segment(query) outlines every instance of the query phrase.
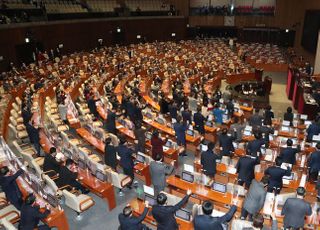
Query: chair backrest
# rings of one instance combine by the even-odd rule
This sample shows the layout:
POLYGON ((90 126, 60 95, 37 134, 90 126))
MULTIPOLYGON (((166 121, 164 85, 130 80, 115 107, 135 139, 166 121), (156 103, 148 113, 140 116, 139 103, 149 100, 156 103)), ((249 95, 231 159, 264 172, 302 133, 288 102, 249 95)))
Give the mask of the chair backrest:
POLYGON ((63 192, 63 196, 65 197, 65 204, 70 208, 78 212, 80 212, 80 208, 79 199, 77 199, 76 195, 75 195, 72 193, 66 190, 61 191, 63 192))
POLYGON ((10 114, 12 116, 15 118, 18 118, 19 116, 17 112, 16 113, 15 109, 11 109, 10 114))
POLYGON ((29 167, 31 167, 39 178, 42 178, 43 172, 39 165, 36 163, 34 159, 31 161, 31 166, 29 163, 29 167))
POLYGON ((12 106, 16 111, 17 112, 21 111, 20 110, 19 106, 14 102, 13 101, 12 106))
POLYGON ((22 151, 23 153, 23 151, 19 145, 16 140, 14 141, 13 142, 14 147, 17 149, 17 152, 14 153, 19 157, 22 157, 23 159, 22 151))
POLYGON ((16 128, 13 126, 15 125, 9 124, 9 127, 14 134, 15 137, 18 138, 17 135, 18 135, 17 132, 16 128))
POLYGON ((43 176, 42 176, 44 181, 47 186, 51 188, 51 190, 55 192, 55 194, 57 193, 59 189, 55 182, 47 175, 43 174, 43 176))
POLYGON ((11 124, 16 127, 17 125, 17 123, 16 118, 15 118, 12 116, 10 116, 9 119, 11 124))
POLYGON ((109 177, 111 179, 111 183, 116 187, 121 189, 131 182, 131 178, 123 174, 115 172, 111 170, 108 170, 107 173, 108 179, 109 177))
POLYGON ((18 97, 15 98, 15 99, 18 105, 22 105, 20 104, 22 103, 20 98, 18 97))

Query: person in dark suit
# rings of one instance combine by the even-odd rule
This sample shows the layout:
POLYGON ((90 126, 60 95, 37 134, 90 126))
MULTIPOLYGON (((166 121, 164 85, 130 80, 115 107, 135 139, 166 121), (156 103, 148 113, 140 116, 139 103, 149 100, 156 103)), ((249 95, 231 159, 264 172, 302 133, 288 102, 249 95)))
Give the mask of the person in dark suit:
POLYGON ((20 210, 22 203, 22 195, 16 182, 16 180, 19 176, 23 174, 24 172, 22 169, 18 170, 15 174, 11 175, 10 174, 9 167, 5 166, 0 169, 0 185, 2 189, 2 190, 5 194, 7 200, 19 210, 20 210))
POLYGON ((233 122, 230 127, 229 131, 231 135, 235 140, 236 142, 240 142, 242 141, 242 137, 243 129, 244 131, 246 125, 244 124, 246 123, 241 123, 241 122, 237 116, 236 116, 232 118, 233 122))
POLYGON ((307 132, 307 136, 306 140, 309 142, 311 142, 313 138, 314 135, 316 135, 320 134, 320 125, 319 118, 309 126, 306 131, 307 132))
POLYGON ((297 148, 293 148, 292 145, 293 145, 293 141, 290 139, 288 139, 287 142, 287 147, 283 148, 280 153, 279 157, 281 158, 284 163, 288 163, 294 165, 295 165, 296 161, 296 155, 299 151, 300 153, 300 145, 297 146, 297 148))
POLYGON ((40 207, 39 206, 35 204, 36 198, 33 194, 29 194, 26 198, 24 203, 21 208, 21 215, 18 229, 21 230, 32 230, 36 228, 36 229, 41 230, 51 230, 49 229, 51 228, 46 225, 39 225, 40 220, 45 218, 50 214, 50 210, 47 209, 43 212, 40 211, 40 207))
POLYGON ((112 146, 112 141, 110 137, 109 137, 105 139, 105 157, 104 155, 105 164, 109 166, 115 171, 117 171, 117 149, 113 144, 112 146))
POLYGON ((298 197, 294 198, 288 198, 285 203, 282 209, 281 214, 282 215, 284 215, 284 228, 287 229, 299 229, 304 227, 305 216, 310 216, 312 213, 312 209, 310 204, 304 200, 304 197, 306 192, 305 188, 301 187, 298 187, 296 192, 298 197))
POLYGON ((68 185, 77 189, 78 190, 79 190, 84 194, 86 194, 90 192, 91 191, 85 188, 77 181, 78 173, 72 171, 77 168, 76 167, 72 159, 67 159, 64 166, 61 167, 59 177, 57 181, 57 185, 60 187, 62 187, 68 185))
POLYGON ((152 214, 157 223, 157 230, 176 230, 178 229, 178 225, 174 216, 176 211, 180 209, 188 200, 191 194, 191 190, 188 190, 186 196, 179 202, 176 205, 172 206, 166 206, 167 196, 163 193, 158 194, 157 199, 157 204, 152 206, 152 214))
POLYGON ((201 107, 199 106, 197 107, 197 111, 194 115, 193 118, 195 125, 195 129, 202 135, 206 134, 205 133, 205 122, 206 118, 202 115, 201 111, 201 107))
POLYGON ((234 111, 234 104, 231 98, 230 101, 229 99, 226 105, 226 110, 227 108, 228 115, 230 118, 233 117, 234 111))
POLYGON ((134 151, 126 145, 126 140, 124 136, 120 137, 120 143, 118 147, 117 146, 117 151, 120 158, 120 165, 122 166, 124 174, 129 176, 131 178, 131 182, 126 186, 130 189, 134 179, 134 165, 133 156, 134 151))
POLYGON ((113 134, 116 134, 116 118, 117 116, 115 108, 111 109, 111 110, 109 109, 108 111, 107 118, 104 122, 104 126, 107 131, 113 134))
POLYGON ((145 134, 147 130, 148 129, 146 129, 142 127, 142 123, 139 121, 135 123, 134 133, 136 141, 136 151, 139 152, 145 153, 145 149, 146 139, 145 134))
POLYGON ((126 206, 123 210, 123 212, 119 214, 118 218, 119 220, 120 226, 119 230, 148 230, 149 228, 145 226, 142 222, 146 216, 148 212, 149 208, 149 205, 147 201, 145 203, 145 207, 143 213, 138 217, 134 217, 132 213, 132 209, 130 206, 126 206))
POLYGON ((288 166, 287 170, 281 168, 282 161, 281 158, 277 157, 275 161, 275 166, 272 166, 266 169, 264 174, 269 176, 268 190, 266 191, 271 192, 275 192, 275 194, 279 194, 282 188, 282 180, 283 176, 290 176, 291 174, 291 170, 288 166))
POLYGON ((183 120, 183 122, 189 125, 193 124, 192 123, 192 114, 190 110, 189 109, 188 104, 184 104, 184 109, 181 113, 183 120))
POLYGON ((260 132, 262 134, 263 138, 263 139, 265 142, 265 147, 268 148, 269 146, 270 139, 269 135, 272 134, 274 134, 274 128, 272 126, 268 125, 262 125, 261 127, 257 127, 257 132, 260 132))
POLYGON ((169 104, 166 99, 164 95, 162 93, 161 98, 159 102, 160 108, 160 113, 163 114, 167 114, 169 111, 168 106, 169 108, 169 104))
POLYGON ((268 125, 271 126, 272 124, 272 119, 274 118, 274 114, 272 110, 272 107, 269 105, 268 105, 265 110, 264 114, 264 118, 263 123, 264 125, 268 125))
POLYGON ((254 178, 255 177, 254 172, 255 165, 259 164, 260 162, 259 158, 257 157, 253 157, 249 155, 245 155, 247 156, 240 157, 236 165, 236 167, 238 175, 238 184, 242 186, 244 183, 247 190, 250 186, 251 182, 254 178))
POLYGON ((261 152, 261 148, 266 142, 263 138, 262 140, 262 136, 261 132, 255 132, 254 134, 255 140, 249 141, 246 148, 247 154, 249 154, 255 157, 261 152))
POLYGON ((262 121, 263 117, 260 115, 259 114, 259 109, 255 109, 255 113, 250 117, 249 121, 249 125, 253 127, 260 126, 262 126, 262 121))
POLYGON ((49 154, 45 154, 44 159, 43 167, 43 171, 46 172, 50 171, 48 175, 50 176, 54 176, 54 175, 59 173, 60 171, 60 164, 56 159, 55 157, 57 153, 55 147, 51 147, 50 150, 49 154))
POLYGON ((201 163, 203 171, 204 174, 211 177, 214 177, 216 173, 216 160, 222 158, 222 155, 216 155, 213 151, 215 144, 211 142, 208 145, 208 150, 204 152, 202 152, 201 157, 201 163))
POLYGON ((222 130, 220 135, 218 135, 218 139, 220 148, 222 148, 222 152, 221 150, 222 155, 227 156, 231 156, 234 151, 234 149, 233 142, 234 138, 230 136, 228 136, 228 130, 225 126, 222 130))
POLYGON ((223 224, 229 222, 232 218, 237 209, 237 205, 232 205, 228 212, 224 215, 220 217, 212 217, 211 215, 213 210, 213 206, 211 202, 209 201, 204 201, 202 205, 202 207, 203 215, 197 215, 195 216, 193 221, 195 230, 208 230, 206 229, 222 230, 224 229, 222 225, 223 224))
POLYGON ((288 106, 287 111, 284 115, 284 119, 285 121, 289 121, 290 122, 290 126, 293 126, 293 120, 294 116, 292 112, 292 108, 290 106, 289 108, 288 106))
MULTIPOLYGON (((180 146, 184 146, 185 149, 186 147, 186 130, 188 129, 186 124, 181 121, 181 116, 178 116, 176 120, 178 121, 174 124, 174 129, 177 142, 178 145, 180 146)), ((181 156, 186 156, 186 154, 184 150, 181 154, 181 156)))
POLYGON ((320 142, 316 144, 316 151, 309 155, 308 159, 309 177, 311 181, 315 181, 317 179, 319 171, 320 171, 320 142))
POLYGON ((94 99, 94 97, 93 93, 90 93, 90 96, 88 100, 87 99, 87 104, 90 111, 90 113, 94 115, 95 119, 98 119, 99 117, 98 110, 97 112, 96 101, 98 101, 94 99))
POLYGON ((35 121, 30 121, 27 125, 26 127, 28 135, 30 140, 32 144, 33 143, 35 149, 38 157, 42 156, 41 155, 41 147, 40 142, 39 127, 33 122, 35 121))
POLYGON ((245 219, 248 217, 250 222, 251 220, 252 222, 252 217, 262 209, 264 205, 265 199, 267 192, 266 193, 266 188, 268 184, 268 176, 264 176, 264 178, 263 176, 260 182, 259 182, 254 179, 253 178, 252 183, 249 188, 245 198, 241 212, 241 219, 245 219))
POLYGON ((171 118, 177 119, 178 112, 178 108, 176 102, 171 102, 171 104, 169 104, 168 108, 171 118))

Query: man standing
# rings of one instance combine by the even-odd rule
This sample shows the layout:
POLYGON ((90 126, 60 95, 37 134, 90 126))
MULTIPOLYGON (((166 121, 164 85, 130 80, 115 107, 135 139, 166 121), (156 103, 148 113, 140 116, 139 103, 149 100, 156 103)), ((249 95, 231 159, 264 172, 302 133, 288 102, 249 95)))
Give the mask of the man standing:
POLYGON ((222 158, 222 155, 216 155, 213 151, 215 144, 211 142, 208 145, 208 150, 204 152, 202 152, 201 157, 201 163, 203 171, 204 174, 208 176, 213 178, 215 176, 216 172, 216 160, 222 158))
POLYGON ((132 213, 132 209, 129 205, 124 208, 122 213, 120 213, 118 217, 120 225, 120 229, 118 230, 146 230, 148 229, 142 222, 146 216, 148 212, 149 205, 147 201, 145 203, 145 207, 143 213, 138 217, 134 217, 132 213))
POLYGON ((24 172, 22 169, 18 170, 15 174, 11 175, 9 175, 10 172, 8 167, 6 166, 5 166, 0 169, 0 185, 2 189, 5 194, 7 200, 19 210, 20 210, 22 203, 22 195, 16 182, 16 180, 19 176, 23 174, 24 172))
POLYGON ((264 205, 266 194, 266 188, 268 184, 268 178, 269 177, 265 176, 261 178, 263 179, 259 182, 254 179, 253 179, 247 194, 245 198, 241 212, 241 219, 246 219, 248 215, 249 217, 249 221, 252 221, 252 217, 262 209, 264 205))
POLYGON ((120 158, 120 165, 122 166, 124 174, 129 176, 131 178, 131 182, 127 185, 130 190, 131 188, 131 186, 134 180, 134 164, 132 154, 133 156, 134 151, 126 145, 126 141, 125 137, 121 137, 119 146, 117 147, 117 151, 120 158))
POLYGON ((296 191, 298 197, 294 198, 288 198, 285 203, 282 209, 281 215, 284 215, 284 228, 287 229, 292 229, 290 228, 296 229, 303 228, 305 219, 305 216, 310 216, 312 213, 312 209, 310 204, 304 200, 304 197, 306 192, 305 188, 301 187, 298 187, 296 191))
POLYGON ((222 155, 227 156, 231 156, 234 151, 233 140, 233 138, 227 134, 228 132, 228 130, 225 126, 222 130, 220 135, 218 135, 219 145, 221 149, 222 147, 222 155))
MULTIPOLYGON (((187 125, 182 122, 181 121, 181 116, 178 116, 176 120, 177 120, 177 123, 174 124, 174 128, 175 134, 177 140, 177 144, 180 146, 184 146, 182 147, 186 148, 186 135, 187 125)), ((181 156, 186 156, 186 154, 184 150, 181 154, 181 156)))
POLYGON ((288 163, 294 165, 295 165, 296 161, 296 155, 300 150, 300 146, 299 144, 297 148, 292 148, 293 142, 291 139, 288 139, 287 142, 287 147, 283 148, 281 152, 280 153, 279 157, 281 158, 284 163, 288 163))
MULTIPOLYGON (((155 196, 157 196, 162 190, 163 192, 166 186, 166 175, 167 175, 171 174, 173 170, 173 166, 168 169, 167 170, 167 165, 165 165, 162 161, 163 158, 159 155, 156 156, 156 161, 152 161, 150 164, 150 173, 155 192, 155 196)), ((174 164, 174 161, 172 161, 172 164, 174 164)))
POLYGON ((193 118, 195 125, 195 129, 202 135, 206 134, 205 133, 205 126, 204 128, 206 118, 202 115, 201 110, 202 109, 199 105, 197 108, 197 112, 194 114, 193 118))
POLYGON ((255 166, 260 163, 260 161, 258 157, 253 157, 247 154, 246 156, 240 157, 236 165, 236 167, 238 175, 238 184, 242 186, 244 183, 247 190, 250 186, 251 182, 254 178, 255 177, 254 172, 255 166))
POLYGON ((186 196, 179 202, 176 205, 172 206, 167 206, 165 205, 167 201, 167 196, 163 193, 158 194, 157 199, 157 204, 152 207, 152 214, 157 223, 157 230, 176 230, 178 229, 178 225, 174 216, 176 211, 180 209, 188 200, 191 194, 191 190, 188 190, 186 196))
POLYGON ((320 171, 320 143, 317 143, 316 146, 316 151, 311 154, 308 159, 309 176, 310 180, 314 181, 317 180, 319 169, 320 171))

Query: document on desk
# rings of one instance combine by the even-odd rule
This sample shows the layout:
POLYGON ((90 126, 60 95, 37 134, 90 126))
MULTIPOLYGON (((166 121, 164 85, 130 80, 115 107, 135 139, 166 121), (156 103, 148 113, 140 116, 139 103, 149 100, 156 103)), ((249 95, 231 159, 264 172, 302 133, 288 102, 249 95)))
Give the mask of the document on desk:
POLYGON ((268 161, 272 161, 273 159, 273 155, 272 154, 268 154, 265 156, 265 160, 268 161))
POLYGON ((306 183, 307 175, 305 174, 304 173, 301 177, 300 183, 299 186, 301 187, 305 187, 306 183))
POLYGON ((265 202, 263 208, 263 213, 269 215, 271 214, 273 210, 274 202, 275 196, 274 198, 274 193, 267 193, 265 200, 265 202))
POLYGON ((227 173, 232 174, 236 174, 237 170, 236 168, 229 166, 227 168, 227 173))

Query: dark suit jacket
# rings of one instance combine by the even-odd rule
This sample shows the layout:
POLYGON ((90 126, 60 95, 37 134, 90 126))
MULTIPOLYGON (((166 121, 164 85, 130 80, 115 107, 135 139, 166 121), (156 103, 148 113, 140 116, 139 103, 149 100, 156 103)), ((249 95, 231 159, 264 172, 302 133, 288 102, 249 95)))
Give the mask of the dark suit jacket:
POLYGON ((121 212, 118 217, 120 225, 120 230, 141 230, 142 228, 141 222, 143 221, 148 212, 148 208, 146 207, 145 206, 144 212, 138 217, 130 216, 132 217, 125 217, 121 212))
POLYGON ((281 157, 283 162, 287 163, 295 165, 294 164, 296 163, 296 159, 295 155, 300 151, 298 148, 287 147, 285 148, 281 151, 280 156, 281 157))
POLYGON ((274 113, 272 111, 266 110, 264 116, 264 122, 263 120, 264 125, 271 125, 272 123, 272 118, 274 118, 274 113))
POLYGON ((216 160, 222 158, 222 155, 217 155, 212 152, 214 151, 208 150, 204 152, 202 152, 201 157, 201 164, 204 171, 204 174, 211 176, 214 176, 216 172, 216 160))
POLYGON ((192 117, 191 119, 192 116, 190 111, 182 111, 181 114, 184 122, 187 122, 188 120, 189 124, 192 124, 192 117))
POLYGON ((268 168, 267 168, 265 172, 265 174, 270 176, 269 178, 269 182, 268 187, 271 187, 282 188, 282 180, 283 176, 290 176, 291 174, 291 170, 289 169, 286 170, 276 166, 272 166, 268 168))
MULTIPOLYGON (((20 175, 24 173, 25 172, 21 169, 14 174, 10 176, 0 176, 0 185, 1 187, 3 192, 5 193, 7 200, 16 205, 21 198, 22 196, 20 191, 16 182, 16 180, 20 175)), ((21 206, 21 203, 20 204, 21 206)))
POLYGON ((309 216, 312 214, 312 210, 310 204, 304 200, 299 198, 288 198, 285 203, 282 209, 281 215, 284 215, 284 227, 302 228, 304 225, 304 220, 305 216, 309 216))
POLYGON ((175 135, 178 141, 180 141, 183 145, 186 144, 186 134, 187 126, 182 123, 175 123, 174 126, 175 135))
POLYGON ((162 156, 163 154, 163 146, 167 143, 163 143, 165 142, 159 137, 153 137, 151 138, 152 154, 152 158, 155 159, 156 159, 156 155, 158 154, 162 156))
POLYGON ((116 124, 115 126, 116 115, 115 113, 109 110, 108 113, 107 118, 105 122, 105 127, 107 131, 112 133, 116 133, 116 124))
POLYGON ((317 123, 313 123, 308 127, 307 132, 307 141, 312 141, 312 139, 314 135, 318 135, 320 132, 320 125, 316 124, 317 123))
POLYGON ((114 169, 115 170, 116 170, 117 164, 117 150, 115 146, 111 145, 105 145, 105 155, 104 159, 106 164, 107 165, 114 169))
POLYGON ((249 124, 254 127, 257 126, 261 126, 262 124, 262 119, 263 119, 261 115, 255 113, 255 114, 252 115, 249 120, 249 124))
POLYGON ((24 204, 21 209, 21 216, 20 223, 19 225, 21 230, 32 230, 36 227, 38 226, 40 220, 47 217, 51 211, 47 210, 45 212, 41 213, 38 206, 33 206, 24 204))
POLYGON ((200 112, 196 112, 198 113, 195 113, 193 118, 195 125, 195 126, 198 130, 199 128, 204 131, 205 118, 200 112))
POLYGON ((188 200, 190 195, 186 195, 180 202, 173 206, 168 206, 154 205, 152 208, 152 214, 154 218, 157 222, 157 230, 174 230, 178 229, 178 225, 174 216, 176 211, 180 209, 188 200))
POLYGON ((72 185, 75 181, 77 179, 77 175, 79 175, 75 172, 70 171, 66 166, 62 166, 60 172, 59 177, 57 181, 57 185, 60 187, 67 185, 72 185))
POLYGON ((39 130, 30 124, 29 123, 26 125, 27 133, 28 131, 30 141, 34 143, 38 143, 40 142, 39 131, 39 130))
POLYGON ((253 179, 249 189, 246 195, 243 206, 244 209, 251 214, 254 214, 260 211, 263 207, 265 200, 266 195, 267 193, 262 183, 259 182, 254 179, 253 179))
POLYGON ((57 162, 55 158, 50 154, 45 154, 44 158, 43 169, 44 172, 52 170, 56 172, 57 173, 59 173, 60 169, 60 165, 59 162, 57 162))
POLYGON ((287 113, 287 111, 284 115, 284 120, 286 121, 290 121, 290 126, 293 126, 293 122, 292 124, 293 120, 293 116, 294 117, 293 113, 287 113))
POLYGON ((120 145, 117 147, 117 151, 120 158, 120 165, 124 168, 129 169, 133 169, 134 165, 134 164, 133 160, 132 155, 134 152, 133 150, 124 145, 120 145))
POLYGON ((243 156, 245 157, 241 157, 238 161, 236 167, 238 175, 238 179, 241 179, 242 181, 249 182, 253 179, 254 179, 254 171, 255 165, 259 164, 259 162, 260 162, 258 157, 254 158, 253 158, 249 156, 243 156))
POLYGON ((247 152, 251 155, 256 157, 258 152, 260 152, 261 147, 266 143, 266 141, 262 139, 256 139, 254 140, 249 142, 247 146, 247 152))
POLYGON ((233 143, 232 145, 233 138, 227 135, 222 134, 221 133, 218 137, 220 147, 222 147, 222 154, 225 155, 229 155, 231 154, 229 153, 234 151, 233 143))
POLYGON ((222 224, 230 221, 232 218, 237 209, 237 208, 234 204, 224 216, 218 217, 214 217, 207 215, 196 215, 194 218, 194 229, 197 230, 219 230, 223 230, 222 224))
POLYGON ((310 167, 310 172, 315 172, 320 170, 320 151, 317 151, 313 152, 310 156, 308 164, 308 167, 310 167))

